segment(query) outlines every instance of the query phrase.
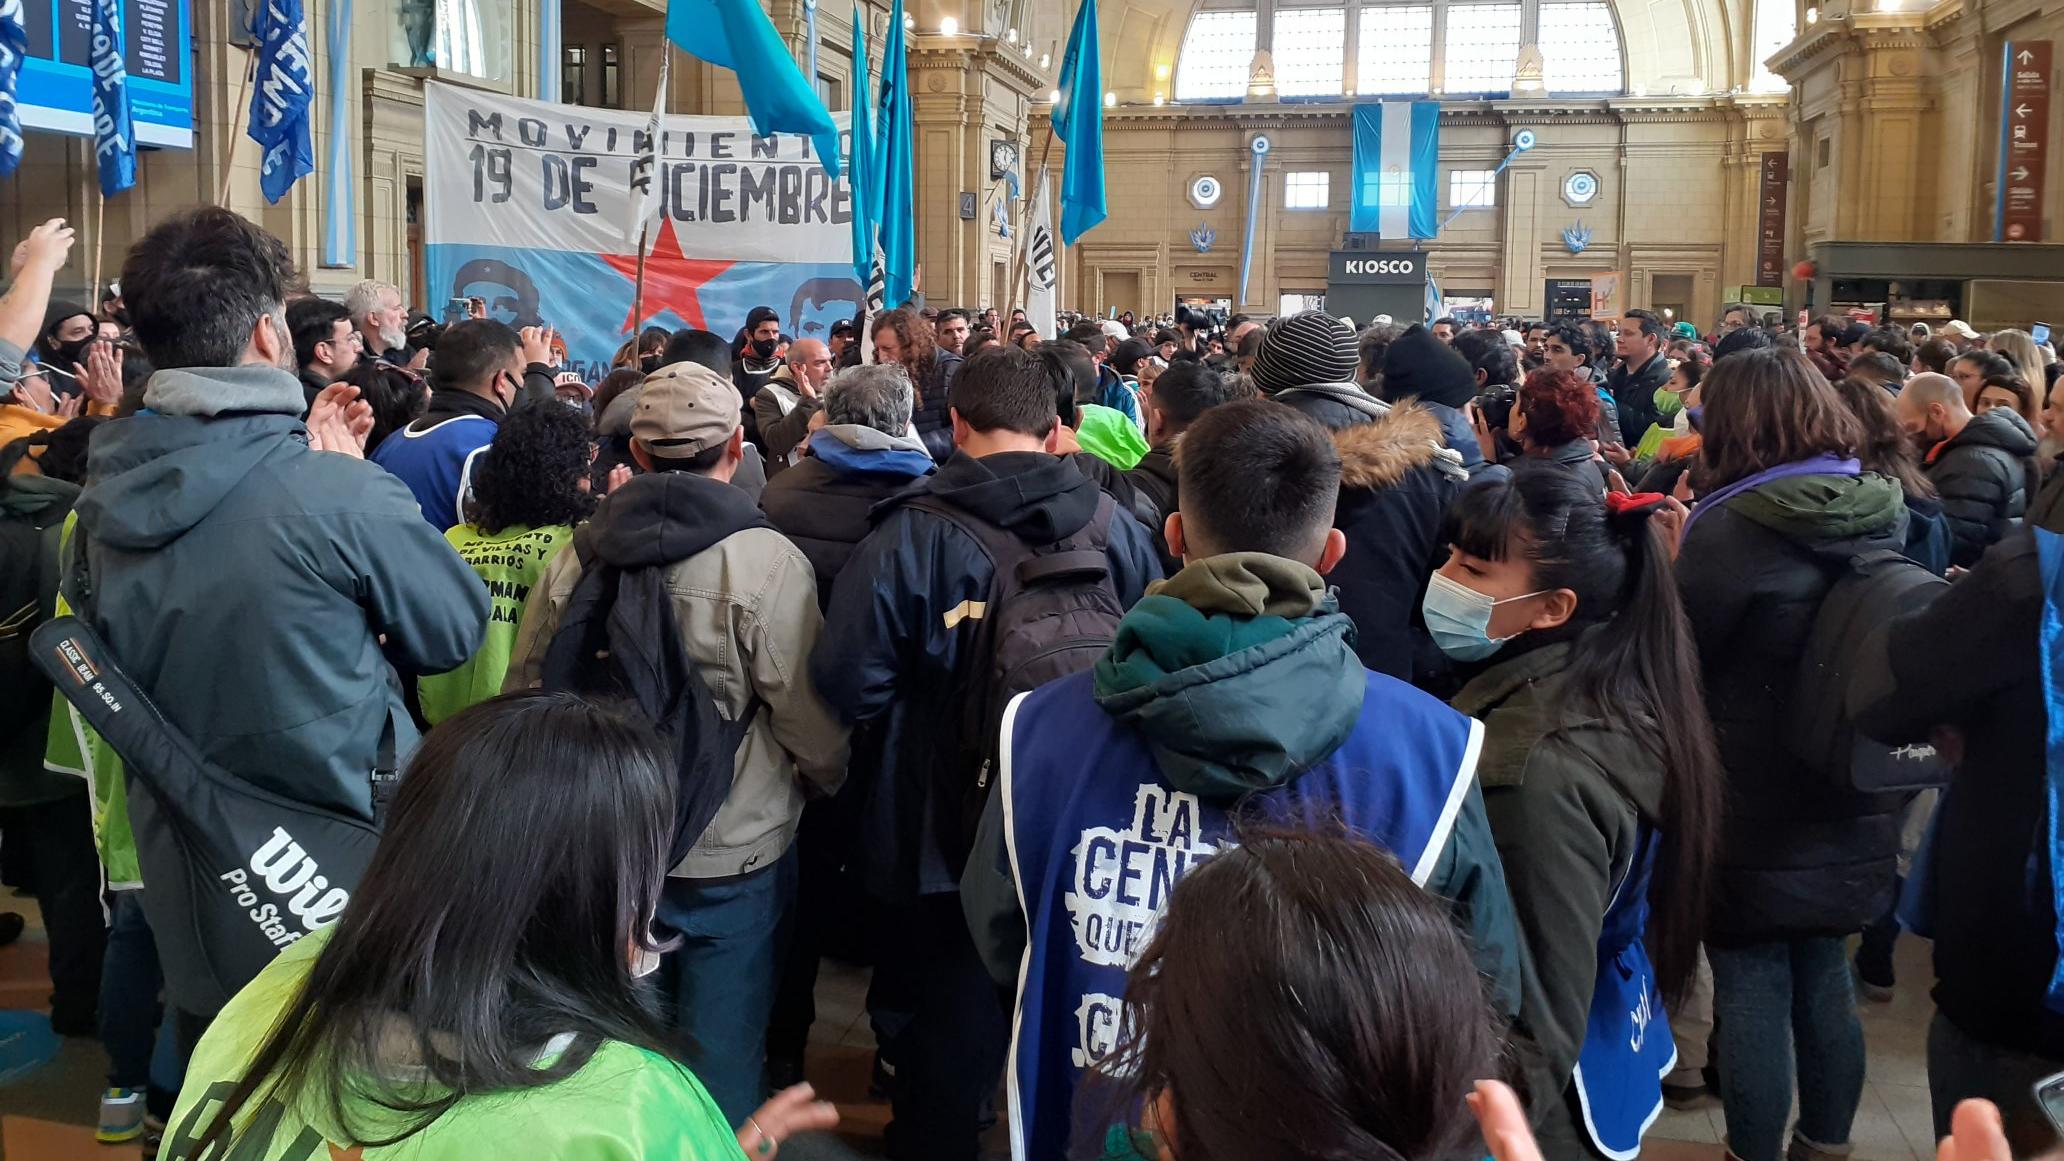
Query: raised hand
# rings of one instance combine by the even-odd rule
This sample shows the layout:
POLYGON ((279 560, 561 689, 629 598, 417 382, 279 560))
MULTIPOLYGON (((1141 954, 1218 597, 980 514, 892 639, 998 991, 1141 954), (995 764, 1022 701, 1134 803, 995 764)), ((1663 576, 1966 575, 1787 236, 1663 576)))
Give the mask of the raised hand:
POLYGON ((10 268, 11 275, 18 275, 30 265, 39 265, 48 270, 55 270, 63 265, 75 239, 75 231, 61 218, 52 218, 33 228, 25 239, 19 243, 13 252, 10 268))

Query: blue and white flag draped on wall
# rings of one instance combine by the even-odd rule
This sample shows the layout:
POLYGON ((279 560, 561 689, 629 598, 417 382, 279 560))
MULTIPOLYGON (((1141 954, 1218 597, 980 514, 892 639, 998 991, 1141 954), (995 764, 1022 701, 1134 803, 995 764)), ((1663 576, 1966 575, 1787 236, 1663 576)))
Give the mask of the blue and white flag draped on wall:
POLYGON ((310 117, 313 88, 312 61, 301 0, 264 0, 255 11, 257 47, 256 77, 251 100, 248 135, 265 150, 261 158, 261 187, 268 202, 277 203, 299 179, 314 170, 310 117))
POLYGON ((1385 239, 1433 239, 1439 232, 1438 197, 1439 101, 1391 101, 1355 106, 1350 232, 1375 233, 1385 239))

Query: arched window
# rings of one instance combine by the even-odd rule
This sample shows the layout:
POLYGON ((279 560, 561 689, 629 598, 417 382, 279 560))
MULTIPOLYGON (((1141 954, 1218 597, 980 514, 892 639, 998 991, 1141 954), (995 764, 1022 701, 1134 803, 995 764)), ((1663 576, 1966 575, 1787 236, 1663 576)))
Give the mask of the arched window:
POLYGON ((1798 15, 1794 0, 1755 0, 1753 12, 1754 32, 1750 90, 1756 92, 1784 92, 1790 87, 1785 79, 1772 73, 1765 62, 1796 37, 1798 29, 1798 15))
MULTIPOLYGON (((1233 102, 1245 98, 1254 52, 1266 48, 1273 58, 1275 95, 1290 101, 1360 96, 1501 95, 1511 91, 1520 48, 1535 43, 1542 53, 1546 91, 1561 95, 1612 95, 1625 91, 1624 64, 1618 26, 1609 0, 1346 0, 1229 0, 1215 0, 1191 18, 1176 67, 1175 101, 1233 102)), ((1790 4, 1791 0, 1758 0, 1759 4, 1790 4)))

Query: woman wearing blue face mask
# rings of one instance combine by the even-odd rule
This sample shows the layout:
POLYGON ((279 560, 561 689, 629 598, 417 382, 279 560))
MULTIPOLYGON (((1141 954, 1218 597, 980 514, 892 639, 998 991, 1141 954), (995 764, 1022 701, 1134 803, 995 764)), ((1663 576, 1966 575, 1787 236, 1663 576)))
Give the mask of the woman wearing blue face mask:
POLYGON ((1662 532, 1650 519, 1673 505, 1660 495, 1602 497, 1588 477, 1534 459, 1515 463, 1512 479, 1484 483, 1461 493, 1448 518, 1449 559, 1432 579, 1422 609, 1435 643, 1457 661, 1484 663, 1451 704, 1486 723, 1480 775, 1486 807, 1534 970, 1523 993, 1518 1031, 1534 1049, 1523 1054, 1545 1155, 1629 1157, 1662 1104, 1661 1078, 1676 1056, 1663 1005, 1687 993, 1695 972, 1719 808, 1720 764, 1698 682, 1697 659, 1662 532))

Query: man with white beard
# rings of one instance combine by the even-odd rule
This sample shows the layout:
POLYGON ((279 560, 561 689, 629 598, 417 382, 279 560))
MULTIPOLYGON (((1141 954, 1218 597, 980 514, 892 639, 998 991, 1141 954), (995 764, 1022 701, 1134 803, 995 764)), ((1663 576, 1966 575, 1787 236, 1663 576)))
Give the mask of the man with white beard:
POLYGON ((347 293, 344 302, 354 327, 363 336, 363 349, 366 355, 395 363, 406 363, 409 353, 407 349, 407 313, 400 290, 391 283, 368 279, 355 284, 347 293))

